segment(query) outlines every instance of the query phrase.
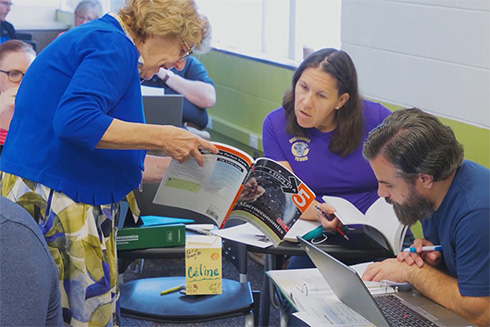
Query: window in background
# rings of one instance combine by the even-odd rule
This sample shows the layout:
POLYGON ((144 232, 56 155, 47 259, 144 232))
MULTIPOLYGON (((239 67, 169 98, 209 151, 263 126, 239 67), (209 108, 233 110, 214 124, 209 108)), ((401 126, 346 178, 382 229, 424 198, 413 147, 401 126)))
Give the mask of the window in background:
MULTIPOLYGON (((202 12, 208 16, 213 28, 213 47, 219 48, 247 55, 284 63, 301 62, 305 54, 318 49, 326 47, 340 48, 340 32, 341 0, 195 0, 202 12)), ((125 0, 99 0, 102 4, 105 12, 109 11, 116 12, 125 5, 125 0)), ((60 0, 61 7, 74 8, 80 0, 60 0)))
MULTIPOLYGON (((104 13, 109 12, 117 12, 117 10, 124 6, 125 2, 125 0, 97 0, 101 3, 103 10, 104 13)), ((61 9, 69 12, 73 12, 76 7, 81 0, 60 0, 59 3, 60 1, 59 9, 61 9)))
POLYGON ((308 52, 326 47, 340 48, 340 32, 341 0, 196 0, 199 7, 209 18, 213 27, 213 46, 219 48, 245 54, 269 59, 281 62, 302 62, 304 49, 308 52))

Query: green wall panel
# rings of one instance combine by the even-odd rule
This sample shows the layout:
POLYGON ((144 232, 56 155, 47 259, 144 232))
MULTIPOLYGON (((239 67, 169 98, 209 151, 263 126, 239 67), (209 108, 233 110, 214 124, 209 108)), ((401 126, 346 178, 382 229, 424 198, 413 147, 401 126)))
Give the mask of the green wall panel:
MULTIPOLYGON (((465 152, 465 158, 469 160, 474 161, 490 169, 490 130, 488 129, 478 127, 446 118, 439 117, 442 123, 451 127, 458 141, 464 146, 465 152)), ((382 102, 380 102, 385 106, 392 111, 400 109, 402 107, 382 102)))
POLYGON ((271 111, 280 106, 280 103, 275 103, 265 99, 251 96, 250 95, 234 89, 225 89, 217 85, 217 105, 209 110, 209 114, 242 126, 260 135, 262 127, 262 123, 266 115, 271 111))
POLYGON ((280 103, 285 92, 290 85, 292 76, 294 72, 293 67, 289 69, 242 57, 217 51, 212 52, 200 58, 207 68, 210 76, 216 85, 221 85, 233 89, 239 90, 251 96, 266 99, 280 103))
POLYGON ((490 168, 490 130, 470 125, 465 123, 444 118, 440 118, 441 121, 452 128, 458 141, 464 146, 465 152, 465 158, 476 162, 486 167, 490 168))

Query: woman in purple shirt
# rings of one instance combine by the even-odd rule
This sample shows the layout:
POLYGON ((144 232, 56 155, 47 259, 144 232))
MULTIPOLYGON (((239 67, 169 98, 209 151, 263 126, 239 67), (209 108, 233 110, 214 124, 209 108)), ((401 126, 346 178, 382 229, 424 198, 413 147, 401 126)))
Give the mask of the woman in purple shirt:
POLYGON ((308 220, 320 220, 325 229, 333 232, 342 225, 338 219, 333 216, 335 210, 320 199, 323 195, 339 196, 351 202, 364 214, 371 204, 378 199, 376 179, 368 163, 362 156, 362 144, 370 131, 382 122, 391 112, 380 104, 361 99, 359 94, 356 69, 349 55, 345 51, 329 48, 319 50, 308 56, 298 68, 293 76, 292 87, 284 96, 282 107, 275 110, 266 117, 263 126, 263 139, 264 155, 279 162, 291 170, 316 193, 317 198, 301 218, 308 220), (317 204, 325 214, 334 219, 327 221, 315 207, 317 204))

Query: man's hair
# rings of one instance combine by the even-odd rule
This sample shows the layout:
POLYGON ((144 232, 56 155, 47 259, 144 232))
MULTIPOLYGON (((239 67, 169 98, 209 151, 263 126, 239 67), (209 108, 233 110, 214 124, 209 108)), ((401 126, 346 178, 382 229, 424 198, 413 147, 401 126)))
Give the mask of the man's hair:
POLYGON ((457 141, 451 128, 442 124, 437 117, 415 108, 397 110, 389 116, 377 127, 371 131, 363 147, 363 157, 370 161, 381 155, 394 166, 397 174, 412 184, 416 177, 420 173, 432 176, 434 181, 443 180, 447 178, 461 166, 464 158, 463 146, 457 141))
POLYGON ((96 0, 84 0, 79 2, 74 11, 75 14, 84 14, 91 10, 93 10, 97 17, 100 17, 102 14, 102 6, 100 2, 96 0))
POLYGON ((352 60, 348 54, 344 51, 331 48, 326 48, 314 52, 307 56, 294 73, 291 87, 284 95, 282 104, 287 118, 286 131, 290 134, 296 136, 307 136, 307 130, 298 125, 295 114, 295 90, 297 83, 306 68, 319 68, 325 73, 329 75, 336 80, 337 87, 339 96, 345 93, 349 93, 349 98, 342 108, 335 111, 335 119, 337 126, 332 136, 329 146, 330 151, 345 156, 353 151, 360 145, 364 128, 362 106, 359 94, 356 69, 352 60))
POLYGON ((208 19, 197 11, 197 7, 194 0, 128 0, 126 6, 119 11, 119 14, 127 26, 140 40, 144 41, 149 37, 153 36, 162 37, 174 37, 179 38, 184 41, 189 45, 194 45, 197 49, 201 49, 205 40, 209 38, 211 29, 208 19))
POLYGON ((9 40, 0 44, 0 62, 1 62, 6 54, 13 52, 20 52, 29 53, 35 56, 36 56, 36 53, 33 48, 32 45, 19 40, 9 40))

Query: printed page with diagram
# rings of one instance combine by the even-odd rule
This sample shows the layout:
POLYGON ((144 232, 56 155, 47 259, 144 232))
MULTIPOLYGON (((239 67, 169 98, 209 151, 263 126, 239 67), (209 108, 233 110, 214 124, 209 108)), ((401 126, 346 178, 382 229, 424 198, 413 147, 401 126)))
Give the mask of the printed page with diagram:
POLYGON ((255 163, 247 178, 244 189, 230 215, 230 218, 236 218, 244 220, 254 225, 262 231, 276 247, 282 241, 290 229, 315 198, 314 193, 301 180, 285 167, 272 159, 264 158, 258 158, 255 163), (255 192, 247 192, 247 188, 253 188, 255 192))

